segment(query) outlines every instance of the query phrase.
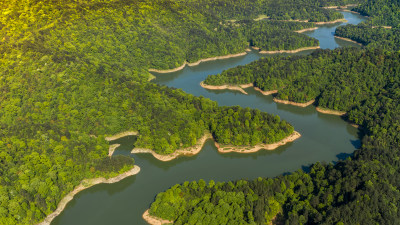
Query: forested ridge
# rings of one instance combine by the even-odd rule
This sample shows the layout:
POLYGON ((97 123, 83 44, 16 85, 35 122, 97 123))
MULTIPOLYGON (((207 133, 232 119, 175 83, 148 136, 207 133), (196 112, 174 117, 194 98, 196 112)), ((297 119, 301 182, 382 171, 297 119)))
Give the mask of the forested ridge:
POLYGON ((371 17, 367 22, 367 24, 371 24, 377 26, 387 26, 398 27, 400 24, 400 5, 399 1, 395 0, 368 0, 353 9, 353 11, 359 12, 360 14, 371 17))
POLYGON ((336 29, 335 35, 341 37, 348 38, 364 45, 368 48, 379 48, 387 50, 396 50, 394 51, 400 50, 400 28, 392 28, 390 29, 382 27, 373 27, 363 24, 359 25, 351 25, 341 26, 336 29))
POLYGON ((355 151, 353 156, 334 165, 317 163, 311 166, 310 172, 298 171, 291 174, 272 178, 259 178, 255 180, 241 180, 232 182, 194 181, 176 185, 158 195, 150 208, 150 214, 162 218, 172 220, 177 224, 194 224, 202 222, 209 224, 262 224, 266 223, 281 224, 400 224, 399 202, 400 196, 399 192, 400 170, 399 158, 400 128, 400 53, 395 51, 387 51, 379 49, 365 49, 345 48, 332 50, 318 50, 308 56, 279 57, 265 58, 247 65, 228 70, 219 75, 209 77, 210 81, 229 80, 235 83, 249 83, 255 80, 255 85, 261 84, 268 90, 275 88, 281 89, 276 97, 281 98, 287 96, 290 100, 299 101, 317 98, 317 105, 325 108, 347 111, 347 121, 362 126, 364 134, 361 149, 355 151))
POLYGON ((335 110, 348 111, 352 109, 357 105, 375 95, 392 80, 396 80, 396 72, 399 67, 399 53, 389 53, 379 49, 373 49, 360 51, 355 48, 342 48, 344 49, 326 50, 318 50, 307 56, 273 57, 267 57, 243 66, 239 66, 222 72, 221 74, 208 76, 204 82, 211 85, 231 84, 232 85, 252 83, 263 91, 278 90, 276 96, 278 99, 287 100, 295 102, 307 102, 316 98, 318 106, 335 110))
MULTIPOLYGON (((53 211, 61 199, 85 178, 112 177, 133 167, 133 159, 122 156, 108 158, 108 144, 103 137, 130 130, 137 130, 139 134, 136 146, 150 148, 161 154, 168 154, 179 148, 191 146, 209 129, 216 139, 232 144, 253 144, 278 140, 293 131, 293 127, 280 119, 255 110, 236 108, 222 108, 210 100, 186 94, 182 91, 148 83, 148 68, 164 69, 175 68, 185 61, 192 62, 205 58, 243 52, 251 41, 267 49, 292 49, 316 44, 315 40, 291 31, 313 26, 313 24, 300 24, 270 21, 250 21, 262 15, 275 19, 326 21, 341 17, 339 13, 318 8, 332 3, 297 2, 291 1, 270 2, 264 1, 185 1, 159 0, 155 1, 83 0, 56 1, 10 0, 0 2, 1 13, 0 18, 0 176, 0 224, 35 224, 53 211), (281 15, 284 9, 290 9, 289 16, 281 15), (274 4, 276 12, 268 9, 268 4, 274 4), (246 124, 247 120, 250 127, 264 132, 253 132, 246 124), (241 124, 232 123, 233 117, 241 124), (216 127, 225 129, 222 134, 216 127), (239 24, 228 21, 237 20, 239 24), (285 34, 285 38, 277 37, 285 34)), ((348 1, 333 1, 342 5, 348 1)))
MULTIPOLYGON (((299 56, 266 58, 241 66, 224 71, 220 74, 207 77, 205 83, 213 85, 230 84, 234 85, 252 83, 263 90, 279 90, 277 98, 301 102, 316 98, 316 105, 335 110, 342 110, 347 112, 346 118, 349 122, 360 125, 364 134, 361 149, 355 151, 353 156, 335 164, 315 163, 307 173, 301 170, 274 178, 260 178, 253 180, 243 180, 228 182, 219 182, 199 180, 176 185, 164 192, 158 194, 149 211, 151 215, 166 219, 173 220, 175 224, 194 224, 198 223, 217 224, 364 224, 400 224, 399 199, 400 166, 399 162, 400 124, 400 54, 396 45, 397 41, 392 35, 396 35, 396 29, 372 28, 370 23, 358 26, 348 25, 336 31, 351 34, 367 45, 366 49, 349 48, 330 50, 317 50, 309 56, 299 56)), ((381 21, 385 20, 384 13, 390 13, 390 7, 398 1, 369 1, 359 8, 370 6, 371 24, 396 26, 386 23, 380 24, 374 15, 380 15, 381 21), (384 8, 372 7, 375 3, 384 8)), ((387 17, 396 20, 392 15, 387 17)))
POLYGON ((335 35, 338 36, 351 39, 364 45, 368 48, 382 48, 388 50, 394 50, 396 51, 400 49, 400 3, 396 0, 380 0, 376 1, 367 1, 351 10, 361 13, 363 15, 369 16, 368 20, 358 25, 349 25, 338 27, 335 32, 335 35))

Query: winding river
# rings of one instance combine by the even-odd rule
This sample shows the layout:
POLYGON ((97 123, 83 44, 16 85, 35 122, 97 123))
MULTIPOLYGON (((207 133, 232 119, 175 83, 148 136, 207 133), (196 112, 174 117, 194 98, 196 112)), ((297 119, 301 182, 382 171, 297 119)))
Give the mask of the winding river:
MULTIPOLYGON (((318 161, 332 162, 348 157, 355 149, 360 147, 359 135, 358 130, 337 116, 321 114, 316 111, 314 105, 304 108, 274 103, 271 96, 264 96, 250 88, 245 90, 250 94, 246 95, 232 91, 212 91, 201 88, 199 83, 210 74, 216 74, 233 67, 246 64, 265 56, 253 51, 241 57, 202 63, 198 66, 185 68, 181 71, 168 74, 159 74, 154 82, 172 87, 180 88, 187 92, 197 96, 201 95, 216 101, 221 105, 249 107, 277 115, 291 123, 302 135, 300 139, 272 151, 262 151, 251 154, 240 154, 236 153, 218 154, 212 140, 207 141, 201 152, 197 155, 192 157, 181 157, 170 162, 161 162, 157 160, 150 154, 139 154, 133 155, 136 164, 141 167, 141 172, 135 176, 127 178, 115 184, 100 184, 81 192, 68 204, 66 208, 51 224, 56 225, 73 225, 146 224, 142 217, 143 212, 149 208, 157 193, 161 192, 178 183, 200 179, 222 181, 234 180, 244 178, 253 179, 259 177, 271 177, 301 169, 307 170, 309 165, 318 161)), ((359 46, 353 43, 334 38, 333 34, 337 26, 344 24, 342 23, 325 25, 316 30, 303 33, 319 40, 321 48, 327 48, 331 49, 344 46, 359 46)), ((115 141, 122 144, 114 154, 129 154, 136 137, 131 136, 115 141)), ((348 12, 341 12, 350 24, 357 24, 366 19, 362 16, 348 12)), ((297 54, 308 54, 313 51, 305 51, 297 54)))

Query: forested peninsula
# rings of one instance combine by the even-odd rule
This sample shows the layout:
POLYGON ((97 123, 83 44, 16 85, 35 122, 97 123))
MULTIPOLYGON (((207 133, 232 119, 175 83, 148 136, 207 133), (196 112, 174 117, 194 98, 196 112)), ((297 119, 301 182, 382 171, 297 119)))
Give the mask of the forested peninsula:
POLYGON ((350 1, 274 1, 264 0, 238 1, 144 0, 138 1, 98 0, 37 1, 31 0, 0 2, 2 12, 0 16, 0 166, 0 224, 34 224, 41 221, 55 210, 63 197, 72 191, 85 179, 102 178, 112 178, 133 168, 133 158, 124 156, 108 156, 109 144, 105 137, 127 131, 137 131, 138 139, 136 146, 151 149, 161 154, 169 154, 178 149, 193 146, 205 132, 210 131, 217 140, 234 145, 261 143, 271 143, 290 135, 293 127, 273 116, 250 109, 218 107, 216 103, 201 97, 195 97, 178 90, 149 83, 149 69, 172 69, 180 66, 185 62, 192 63, 201 59, 244 52, 251 45, 257 45, 264 50, 287 50, 318 45, 317 41, 294 31, 314 27, 313 23, 291 23, 282 20, 305 20, 313 22, 325 22, 341 19, 342 14, 320 7, 330 5, 344 5, 350 1), (261 15, 269 21, 256 20, 261 15))
MULTIPOLYGON (((218 75, 209 76, 203 83, 211 85, 238 85, 251 83, 262 90, 278 90, 277 98, 301 102, 316 99, 315 104, 323 110, 340 110, 349 122, 362 126, 363 130, 362 147, 346 160, 340 161, 335 164, 317 163, 311 166, 309 173, 300 170, 293 173, 272 178, 260 178, 253 180, 242 180, 227 182, 220 182, 199 180, 178 184, 157 195, 148 212, 153 216, 171 221, 177 224, 195 224, 199 222, 210 224, 344 224, 400 224, 400 215, 398 210, 400 206, 399 175, 400 134, 400 107, 400 54, 396 45, 384 45, 385 40, 375 39, 373 33, 366 35, 368 31, 387 32, 388 28, 374 28, 378 26, 397 26, 382 21, 387 21, 381 12, 388 13, 397 6, 397 1, 374 1, 370 0, 357 7, 372 16, 366 24, 372 25, 366 32, 361 34, 368 46, 364 49, 349 48, 330 50, 318 50, 308 56, 300 56, 265 58, 247 65, 227 70, 218 75)), ((393 20, 400 19, 395 12, 386 18, 393 20)), ((361 35, 355 31, 353 35, 361 35)))
POLYGON ((379 0, 375 1, 368 1, 364 4, 362 4, 352 9, 353 11, 369 17, 368 20, 358 25, 348 25, 340 27, 335 31, 335 35, 340 37, 349 39, 359 43, 369 48, 379 48, 387 50, 393 50, 397 51, 400 50, 400 3, 396 0, 379 0))

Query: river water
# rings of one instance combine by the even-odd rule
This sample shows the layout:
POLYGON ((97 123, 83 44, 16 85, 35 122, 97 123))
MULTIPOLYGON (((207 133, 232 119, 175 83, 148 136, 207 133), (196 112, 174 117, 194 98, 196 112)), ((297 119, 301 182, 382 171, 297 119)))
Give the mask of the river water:
MULTIPOLYGON (((135 176, 127 178, 115 184, 100 184, 81 192, 69 203, 64 211, 53 221, 51 225, 72 225, 147 224, 142 218, 143 213, 154 200, 156 194, 163 191, 176 184, 199 179, 221 181, 235 180, 243 178, 252 179, 259 177, 271 177, 301 169, 307 170, 309 165, 318 161, 331 162, 348 157, 355 149, 360 147, 359 135, 358 130, 337 116, 321 114, 316 111, 314 105, 304 108, 274 103, 271 96, 264 96, 250 88, 246 89, 248 96, 238 92, 222 90, 216 91, 207 90, 200 87, 199 83, 211 74, 216 74, 233 67, 246 64, 265 56, 253 51, 241 57, 202 63, 195 67, 187 67, 181 71, 167 74, 159 74, 154 82, 171 87, 180 88, 187 92, 197 96, 201 95, 216 101, 221 105, 231 106, 238 105, 245 107, 257 108, 262 111, 278 115, 293 125, 296 131, 301 133, 302 137, 294 142, 281 147, 273 151, 262 151, 251 154, 243 154, 235 153, 221 154, 217 152, 212 140, 207 141, 201 152, 197 156, 187 157, 181 157, 170 162, 161 162, 157 160, 150 154, 139 154, 133 155, 136 164, 141 167, 141 172, 135 176)), ((344 24, 339 23, 322 26, 316 30, 303 33, 320 40, 320 47, 332 49, 345 46, 359 46, 353 43, 334 38, 333 34, 337 26, 344 24)), ((114 154, 129 154, 136 137, 126 137, 116 141, 122 144, 114 154)), ((350 24, 358 24, 366 19, 362 16, 348 12, 341 12, 350 24)), ((304 51, 296 55, 308 54, 313 51, 304 51)))

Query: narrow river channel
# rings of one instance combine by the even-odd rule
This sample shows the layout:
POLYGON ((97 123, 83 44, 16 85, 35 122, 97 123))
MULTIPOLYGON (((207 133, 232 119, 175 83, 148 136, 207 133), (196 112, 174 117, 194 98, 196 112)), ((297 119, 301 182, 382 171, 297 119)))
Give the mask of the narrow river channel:
MULTIPOLYGON (((316 111, 314 105, 303 108, 275 103, 270 96, 264 96, 250 88, 245 90, 250 94, 246 95, 232 91, 212 91, 201 88, 199 84, 209 75, 219 73, 226 69, 249 63, 267 55, 261 55, 253 51, 241 57, 202 63, 198 66, 185 68, 181 71, 168 74, 159 74, 154 82, 159 84, 182 89, 186 92, 198 96, 202 95, 226 106, 239 105, 243 107, 257 108, 262 111, 278 115, 293 125, 302 135, 300 139, 272 151, 262 151, 251 154, 241 154, 235 153, 219 154, 214 146, 213 141, 209 140, 198 155, 191 157, 181 157, 170 162, 161 162, 157 160, 150 154, 139 154, 133 155, 136 164, 142 168, 140 173, 114 184, 100 184, 81 192, 68 204, 66 208, 51 224, 56 225, 102 225, 147 224, 142 218, 143 211, 147 210, 157 194, 176 184, 199 179, 221 181, 235 180, 243 178, 252 179, 259 177, 271 177, 301 169, 306 169, 311 164, 319 161, 332 162, 348 157, 360 144, 358 130, 337 116, 321 114, 316 111)), ((345 23, 338 23, 322 26, 316 30, 303 33, 319 40, 321 48, 333 49, 338 47, 358 45, 332 37, 336 27, 345 23)), ((136 137, 126 137, 116 141, 122 144, 117 150, 115 154, 129 154, 136 137)), ((348 12, 341 12, 350 24, 358 24, 366 19, 362 16, 348 12)), ((308 54, 313 51, 306 51, 297 54, 308 54)))

